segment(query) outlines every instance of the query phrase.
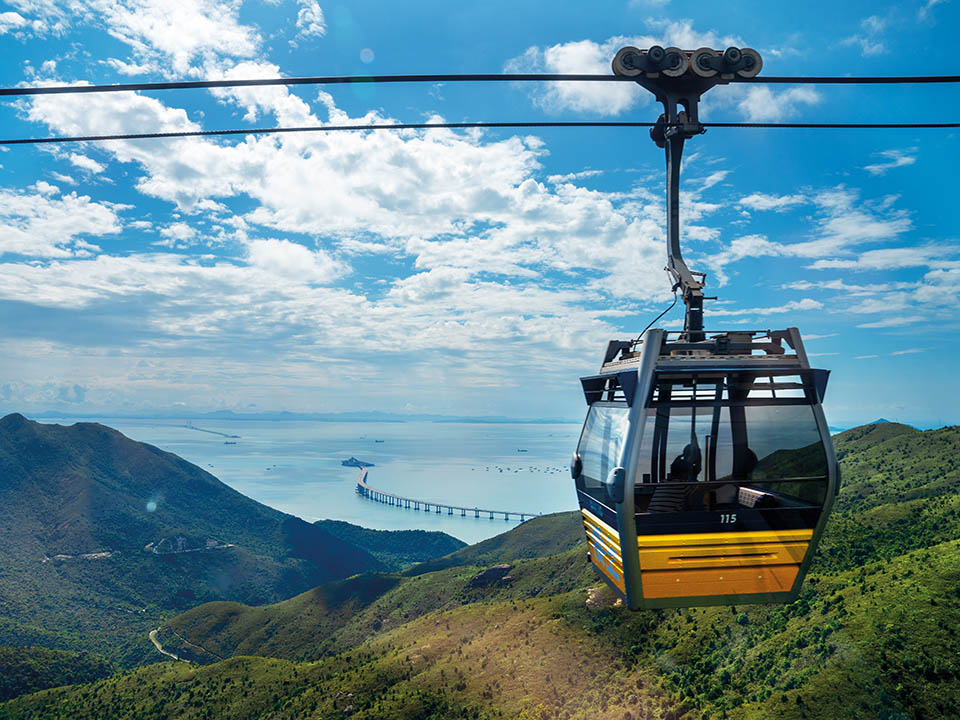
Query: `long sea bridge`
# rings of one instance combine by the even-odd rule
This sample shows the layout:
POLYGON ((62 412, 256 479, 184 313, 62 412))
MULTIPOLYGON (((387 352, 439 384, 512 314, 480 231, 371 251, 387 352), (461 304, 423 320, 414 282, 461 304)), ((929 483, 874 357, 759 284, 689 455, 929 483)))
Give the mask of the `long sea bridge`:
POLYGON ((456 510, 461 517, 467 517, 471 514, 476 518, 487 515, 491 520, 502 515, 505 521, 509 521, 512 515, 521 522, 541 514, 537 513, 462 507, 410 498, 379 490, 367 484, 367 468, 362 468, 357 483, 356 492, 364 497, 374 501, 405 509, 423 510, 437 514, 455 515, 456 510))

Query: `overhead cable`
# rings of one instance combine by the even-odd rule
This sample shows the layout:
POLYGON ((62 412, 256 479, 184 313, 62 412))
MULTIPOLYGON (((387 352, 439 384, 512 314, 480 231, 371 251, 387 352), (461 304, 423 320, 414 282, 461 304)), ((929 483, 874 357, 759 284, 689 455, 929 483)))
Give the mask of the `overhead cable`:
MULTIPOLYGON (((217 136, 281 134, 315 132, 437 129, 564 128, 605 127, 615 128, 632 127, 654 127, 656 123, 649 122, 605 121, 539 121, 535 122, 469 122, 326 125, 315 126, 202 130, 73 136, 60 136, 41 138, 0 139, 0 145, 24 145, 121 140, 164 139, 217 136)), ((784 128, 807 129, 908 129, 960 128, 960 123, 805 123, 711 122, 700 124, 706 128, 784 128)))
MULTIPOLYGON (((593 74, 506 73, 502 74, 432 74, 345 76, 321 76, 305 77, 156 82, 114 84, 0 88, 0 96, 16 96, 194 89, 205 89, 243 87, 352 84, 492 82, 634 82, 636 78, 613 75, 593 74)), ((737 83, 781 84, 923 84, 960 82, 960 75, 937 76, 890 76, 858 77, 804 76, 771 76, 747 78, 735 77, 728 82, 737 83)))

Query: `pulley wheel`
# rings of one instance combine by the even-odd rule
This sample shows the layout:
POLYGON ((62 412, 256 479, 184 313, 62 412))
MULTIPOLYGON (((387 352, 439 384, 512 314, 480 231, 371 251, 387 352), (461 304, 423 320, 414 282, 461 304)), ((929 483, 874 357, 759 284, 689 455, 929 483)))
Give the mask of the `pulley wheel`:
POLYGON ((639 49, 632 46, 628 46, 619 50, 616 54, 612 62, 612 69, 615 75, 633 77, 641 74, 644 63, 639 49))
POLYGON ((689 66, 689 62, 686 53, 675 47, 666 48, 665 55, 665 59, 661 71, 665 76, 672 77, 678 77, 684 74, 687 70, 689 66))
POLYGON ((708 63, 709 59, 719 54, 714 49, 703 47, 694 51, 689 61, 689 65, 695 74, 701 77, 711 77, 717 75, 717 70, 712 68, 708 63))
POLYGON ((724 63, 729 67, 737 65, 740 61, 742 54, 740 49, 732 46, 724 50, 723 57, 724 63))
POLYGON ((750 48, 743 48, 741 51, 743 58, 745 67, 737 71, 737 75, 741 77, 750 78, 754 77, 759 73, 762 68, 762 59, 760 55, 757 51, 750 48), (751 66, 750 62, 751 58, 753 62, 751 66))
POLYGON ((646 55, 648 60, 653 67, 659 69, 664 62, 666 55, 664 48, 658 45, 654 45, 647 50, 646 55))

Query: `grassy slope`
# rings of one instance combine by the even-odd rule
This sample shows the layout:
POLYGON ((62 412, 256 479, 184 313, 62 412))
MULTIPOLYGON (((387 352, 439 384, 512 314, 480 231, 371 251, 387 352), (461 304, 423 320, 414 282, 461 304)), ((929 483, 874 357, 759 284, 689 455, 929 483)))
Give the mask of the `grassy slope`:
MULTIPOLYGON (((510 586, 479 589, 467 587, 479 568, 530 546, 549 547, 557 538, 535 538, 533 523, 517 528, 529 534, 525 543, 506 536, 484 547, 467 548, 432 573, 422 567, 403 576, 390 576, 372 590, 359 588, 360 578, 339 583, 341 595, 323 587, 325 625, 301 621, 314 599, 307 595, 269 609, 258 618, 239 607, 255 631, 271 633, 261 646, 284 658, 317 658, 309 663, 267 658, 234 658, 206 667, 164 664, 78 688, 51 690, 0 705, 0 717, 97 717, 96 707, 112 709, 104 717, 343 717, 345 707, 356 718, 482 717, 665 718, 951 718, 960 716, 960 664, 956 652, 960 622, 960 554, 957 483, 945 484, 926 466, 936 461, 897 447, 910 428, 853 429, 836 440, 844 452, 845 496, 830 524, 821 554, 799 600, 791 605, 632 613, 611 605, 607 590, 591 591, 596 603, 585 605, 588 588, 597 586, 581 546, 557 554, 517 562, 510 586), (855 475, 879 461, 896 489, 855 475)), ((216 627, 198 610, 171 623, 216 639, 216 627)), ((960 447, 956 429, 949 429, 917 446, 937 459, 944 444, 960 447)))

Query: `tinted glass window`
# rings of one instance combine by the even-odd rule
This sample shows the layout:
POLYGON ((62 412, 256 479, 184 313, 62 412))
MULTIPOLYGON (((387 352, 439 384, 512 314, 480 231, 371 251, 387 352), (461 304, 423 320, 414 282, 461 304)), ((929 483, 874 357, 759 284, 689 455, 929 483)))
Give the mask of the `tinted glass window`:
POLYGON ((738 487, 747 486, 776 493, 778 504, 810 505, 822 502, 826 486, 823 480, 828 474, 827 458, 812 406, 796 396, 797 388, 789 388, 792 397, 778 388, 771 392, 769 388, 781 379, 753 377, 740 373, 728 377, 698 378, 695 385, 690 378, 675 378, 657 383, 646 412, 640 450, 640 464, 636 471, 638 485, 653 483, 729 482, 731 488, 717 494, 721 499, 738 487))
POLYGON ((812 477, 824 476, 828 472, 825 452, 812 408, 806 405, 788 406, 749 406, 744 409, 747 435, 749 446, 756 455, 758 462, 751 475, 753 479, 812 477))
POLYGON ((578 448, 582 463, 582 476, 580 481, 585 489, 600 487, 604 483, 611 469, 617 466, 628 426, 628 408, 614 406, 592 405, 589 411, 578 448))

